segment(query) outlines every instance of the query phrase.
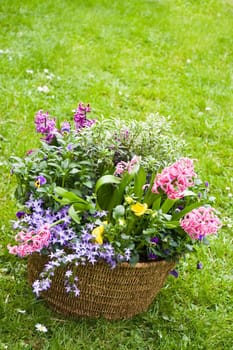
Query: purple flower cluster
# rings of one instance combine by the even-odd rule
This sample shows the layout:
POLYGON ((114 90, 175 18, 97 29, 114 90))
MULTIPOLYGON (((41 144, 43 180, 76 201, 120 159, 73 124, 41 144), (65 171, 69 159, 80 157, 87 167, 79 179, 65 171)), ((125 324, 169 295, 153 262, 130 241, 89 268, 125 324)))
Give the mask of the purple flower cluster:
MULTIPOLYGON (((93 236, 89 232, 88 227, 94 227, 88 224, 82 231, 80 236, 68 243, 66 252, 64 249, 57 249, 49 254, 50 261, 45 266, 44 271, 40 275, 40 279, 35 281, 33 285, 33 290, 36 295, 39 296, 41 292, 50 288, 55 271, 59 267, 65 266, 67 265, 75 267, 89 263, 94 265, 96 263, 100 260, 104 260, 113 268, 115 268, 118 261, 129 261, 131 255, 129 249, 126 249, 124 255, 116 254, 111 244, 107 243, 101 245, 93 243, 93 236)), ((66 292, 73 293, 76 297, 81 293, 77 286, 78 278, 74 273, 72 269, 68 269, 65 274, 64 284, 66 292)))
MULTIPOLYGON (((56 133, 60 132, 62 135, 69 134, 71 130, 71 126, 69 122, 64 122, 62 123, 60 131, 56 128, 56 118, 50 118, 48 112, 44 112, 40 109, 35 116, 35 121, 36 131, 45 136, 41 139, 50 144, 56 133)), ((92 126, 97 120, 91 119, 87 119, 87 115, 91 110, 89 103, 85 106, 83 103, 79 103, 77 110, 75 111, 74 118, 75 127, 76 131, 80 131, 83 128, 92 126)))
POLYGON ((48 143, 50 143, 54 137, 54 136, 57 131, 56 126, 56 122, 55 118, 50 118, 48 112, 44 113, 41 110, 36 114, 35 119, 36 131, 46 136, 42 139, 48 143))
POLYGON ((61 208, 58 212, 54 212, 49 208, 44 210, 43 203, 42 199, 35 200, 32 196, 29 201, 27 202, 25 207, 29 209, 29 213, 24 213, 24 215, 20 216, 20 220, 14 222, 13 227, 15 229, 25 230, 26 229, 30 231, 33 230, 39 230, 45 223, 53 227, 50 228, 51 236, 51 244, 58 244, 62 246, 67 246, 71 240, 75 238, 76 234, 73 229, 70 225, 72 220, 68 214, 68 208, 66 207, 61 208))
MULTIPOLYGON (((46 223, 50 228, 51 237, 50 244, 47 248, 49 256, 49 260, 40 276, 39 280, 36 280, 33 285, 33 290, 38 297, 42 291, 47 290, 50 286, 56 269, 60 266, 65 266, 68 264, 75 267, 89 263, 94 264, 101 260, 106 261, 112 268, 116 268, 117 262, 129 261, 131 257, 131 253, 130 249, 125 249, 122 255, 116 252, 110 243, 97 244, 93 240, 92 230, 96 227, 96 223, 88 222, 82 229, 73 227, 74 224, 71 220, 68 214, 68 208, 64 207, 55 212, 49 208, 45 209, 43 206, 43 201, 40 199, 36 200, 31 196, 29 200, 26 204, 26 208, 30 211, 16 216, 20 219, 14 222, 14 229, 20 229, 35 230, 39 229, 46 223)), ((66 291, 78 296, 80 292, 77 286, 78 277, 73 276, 73 270, 67 270, 65 276, 65 287, 66 291)), ((101 216, 106 215, 106 212, 97 212, 89 218, 92 220, 101 216)))
POLYGON ((91 119, 87 119, 86 114, 91 111, 90 105, 88 103, 86 107, 83 103, 79 103, 77 110, 75 112, 74 117, 75 127, 77 131, 79 131, 83 128, 92 126, 96 121, 97 120, 91 119))

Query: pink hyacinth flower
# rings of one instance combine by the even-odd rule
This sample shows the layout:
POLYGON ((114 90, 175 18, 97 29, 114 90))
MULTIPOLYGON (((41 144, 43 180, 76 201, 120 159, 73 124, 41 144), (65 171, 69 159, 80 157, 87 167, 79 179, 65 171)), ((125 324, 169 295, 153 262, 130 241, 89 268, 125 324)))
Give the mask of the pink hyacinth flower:
POLYGON ((12 246, 8 245, 8 249, 10 254, 17 255, 21 257, 23 257, 33 253, 33 252, 38 251, 48 246, 50 242, 51 236, 50 229, 48 224, 45 224, 37 231, 24 232, 22 231, 18 233, 15 237, 16 241, 20 242, 21 243, 17 246, 12 246))
POLYGON ((182 158, 170 166, 165 168, 160 174, 157 174, 152 187, 152 192, 159 193, 159 189, 160 189, 167 194, 168 198, 173 199, 182 198, 184 195, 184 191, 189 187, 194 186, 193 178, 197 176, 194 171, 193 160, 186 158, 182 158))
POLYGON ((189 236, 193 239, 197 240, 197 239, 201 240, 206 236, 212 234, 216 234, 219 229, 221 226, 221 222, 218 217, 214 215, 214 209, 212 208, 200 207, 198 208, 193 210, 184 216, 184 218, 180 220, 180 224, 184 231, 188 233, 189 236))
POLYGON ((135 155, 132 159, 131 161, 127 162, 122 161, 118 163, 117 162, 115 173, 114 171, 114 175, 120 175, 126 172, 130 173, 128 174, 132 173, 133 169, 134 169, 135 165, 139 164, 141 157, 135 155))

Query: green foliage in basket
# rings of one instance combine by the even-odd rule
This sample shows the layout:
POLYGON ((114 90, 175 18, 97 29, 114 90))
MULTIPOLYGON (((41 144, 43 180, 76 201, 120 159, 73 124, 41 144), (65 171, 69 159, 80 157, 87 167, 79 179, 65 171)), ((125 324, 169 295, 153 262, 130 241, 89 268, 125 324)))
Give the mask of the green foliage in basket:
MULTIPOLYGON (((35 118, 36 130, 43 135, 41 146, 36 150, 30 150, 24 158, 12 157, 12 172, 17 178, 16 198, 24 207, 17 214, 19 219, 13 226, 19 231, 15 237, 18 245, 8 247, 10 252, 21 257, 37 252, 48 255, 49 262, 41 276, 43 280, 35 282, 34 289, 36 293, 49 288, 55 268, 72 262, 76 266, 89 262, 93 264, 103 259, 113 267, 124 261, 134 264, 139 261, 176 260, 186 253, 192 251, 197 244, 208 242, 206 237, 217 232, 221 224, 213 209, 208 203, 208 183, 203 184, 194 171, 194 160, 180 156, 174 163, 182 148, 182 143, 172 135, 169 122, 157 115, 151 116, 144 122, 113 120, 98 121, 86 118, 91 108, 80 103, 74 115, 75 129, 67 122, 57 126, 55 118, 49 117, 48 113, 38 112, 35 118)), ((67 271, 66 291, 71 291, 78 295, 79 291, 72 271, 67 271)))

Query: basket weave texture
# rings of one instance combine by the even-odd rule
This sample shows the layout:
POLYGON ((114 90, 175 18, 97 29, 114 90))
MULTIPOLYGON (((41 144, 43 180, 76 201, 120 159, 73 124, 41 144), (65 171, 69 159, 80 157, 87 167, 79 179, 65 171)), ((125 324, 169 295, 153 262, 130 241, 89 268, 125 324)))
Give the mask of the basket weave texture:
MULTIPOLYGON (((72 265, 64 268, 57 268, 50 288, 41 295, 52 309, 64 315, 75 317, 90 317, 92 318, 103 317, 109 320, 113 320, 128 319, 142 312, 146 311, 163 285, 168 274, 175 264, 174 262, 159 261, 157 262, 139 263, 132 267, 127 263, 123 263, 112 270, 105 262, 100 262, 93 265, 89 264, 76 267, 76 274, 78 278, 78 286, 81 295, 77 297, 67 294, 64 287, 64 275, 67 269, 72 269, 72 265)), ((45 264, 49 260, 44 256, 34 253, 28 258, 28 278, 30 285, 37 279, 45 264)))

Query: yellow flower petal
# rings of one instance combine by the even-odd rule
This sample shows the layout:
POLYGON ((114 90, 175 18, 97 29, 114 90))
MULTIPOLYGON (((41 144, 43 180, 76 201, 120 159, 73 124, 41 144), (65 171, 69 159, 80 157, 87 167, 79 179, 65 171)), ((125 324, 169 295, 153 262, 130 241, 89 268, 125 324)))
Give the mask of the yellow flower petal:
POLYGON ((93 228, 92 235, 94 236, 95 240, 95 242, 101 245, 103 244, 103 240, 104 226, 102 225, 100 226, 99 226, 94 229, 93 228))
POLYGON ((40 187, 40 180, 37 180, 35 183, 35 187, 38 188, 40 187))
POLYGON ((137 202, 137 203, 131 206, 131 210, 133 211, 136 216, 140 216, 144 215, 147 210, 148 207, 146 203, 141 203, 137 202))

